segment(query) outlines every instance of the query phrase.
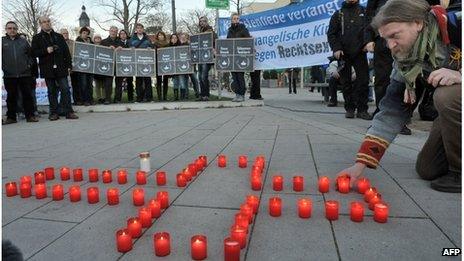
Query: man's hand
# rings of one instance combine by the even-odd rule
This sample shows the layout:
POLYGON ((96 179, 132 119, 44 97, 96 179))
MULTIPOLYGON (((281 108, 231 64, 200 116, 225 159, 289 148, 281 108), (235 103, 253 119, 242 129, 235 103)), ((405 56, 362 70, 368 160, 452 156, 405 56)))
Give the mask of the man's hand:
POLYGON ((47 47, 47 51, 49 54, 53 52, 54 50, 55 49, 51 46, 49 47, 47 47))
POLYGON ((350 175, 350 186, 353 187, 356 183, 357 179, 361 176, 362 176, 363 172, 366 167, 366 165, 362 163, 355 163, 354 165, 341 171, 337 174, 337 178, 341 176, 343 176, 347 174, 350 175))
POLYGON ((433 85, 434 87, 443 86, 448 86, 461 83, 461 73, 458 71, 453 70, 445 68, 442 68, 431 72, 427 80, 429 84, 433 85))
POLYGON ((117 51, 124 49, 120 46, 119 46, 115 49, 117 50, 119 50, 117 51))
POLYGON ((341 50, 336 51, 334 54, 333 54, 336 59, 339 60, 342 55, 344 55, 343 51, 341 50))
POLYGON ((115 48, 116 50, 116 47, 112 45, 109 47, 114 50, 115 48))
POLYGON ((368 43, 364 46, 363 51, 373 53, 374 51, 375 44, 374 42, 370 42, 368 43))

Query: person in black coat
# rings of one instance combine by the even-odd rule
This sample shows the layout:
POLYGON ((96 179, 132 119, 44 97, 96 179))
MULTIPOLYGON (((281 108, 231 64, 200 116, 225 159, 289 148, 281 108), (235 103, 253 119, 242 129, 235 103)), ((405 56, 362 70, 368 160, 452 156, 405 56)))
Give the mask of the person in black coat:
POLYGON ((45 78, 48 90, 49 108, 49 119, 52 121, 59 119, 58 112, 58 92, 61 92, 61 101, 63 113, 65 114, 67 119, 78 119, 78 116, 74 114, 71 103, 71 95, 67 77, 72 68, 71 55, 68 47, 62 35, 54 32, 51 26, 50 17, 39 17, 39 22, 41 27, 41 31, 33 37, 32 44, 32 51, 34 56, 39 58, 40 77, 45 78))
MULTIPOLYGON (((133 81, 133 77, 116 77, 115 79, 116 85, 115 90, 114 103, 120 103, 122 99, 122 95, 123 85, 125 82, 127 88, 128 100, 129 102, 133 102, 134 96, 133 98, 134 90, 133 81)), ((120 40, 122 45, 120 46, 123 48, 129 48, 129 41, 127 32, 124 30, 120 30, 118 36, 120 40)))
MULTIPOLYGON (((93 104, 93 75, 89 73, 77 72, 78 78, 78 83, 77 88, 79 88, 78 94, 79 93, 81 94, 81 98, 85 106, 90 106, 88 105, 93 104)), ((90 34, 90 30, 86 27, 82 27, 79 32, 79 36, 77 37, 75 41, 77 42, 81 42, 90 44, 94 44, 93 43, 89 35, 90 34)))
MULTIPOLYGON (((105 39, 102 40, 101 45, 104 46, 110 47, 113 49, 122 49, 122 43, 118 37, 118 28, 115 26, 111 26, 109 32, 109 36, 105 39)), ((104 79, 105 99, 104 104, 107 105, 111 103, 111 99, 113 87, 113 82, 114 76, 104 76, 105 81, 104 79)))

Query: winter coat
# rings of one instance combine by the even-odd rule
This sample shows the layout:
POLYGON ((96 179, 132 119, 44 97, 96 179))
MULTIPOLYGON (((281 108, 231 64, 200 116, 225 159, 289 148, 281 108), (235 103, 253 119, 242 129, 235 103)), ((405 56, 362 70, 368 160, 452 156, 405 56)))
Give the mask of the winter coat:
POLYGON ((53 30, 49 33, 42 31, 34 36, 32 40, 32 53, 34 57, 38 57, 39 59, 40 76, 43 78, 62 78, 68 76, 68 70, 72 69, 72 65, 70 52, 65 40, 62 35, 53 31, 53 30), (54 51, 48 54, 47 47, 54 47, 54 51))
POLYGON ((231 25, 228 30, 227 38, 246 38, 251 37, 251 36, 248 30, 244 24, 239 23, 239 24, 234 25, 234 24, 231 25))
POLYGON ((3 78, 13 78, 28 77, 32 76, 31 68, 33 63, 33 59, 31 56, 31 49, 29 44, 27 40, 17 35, 13 40, 8 36, 2 37, 2 64, 3 78))
POLYGON ((129 42, 129 46, 131 47, 140 48, 153 48, 153 46, 151 42, 146 33, 143 34, 143 38, 141 39, 139 39, 136 33, 134 33, 129 42))

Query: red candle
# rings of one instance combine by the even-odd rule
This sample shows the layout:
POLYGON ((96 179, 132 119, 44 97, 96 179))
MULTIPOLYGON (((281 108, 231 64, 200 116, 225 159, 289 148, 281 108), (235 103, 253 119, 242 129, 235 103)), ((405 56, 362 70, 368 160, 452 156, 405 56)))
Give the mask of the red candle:
POLYGON ((140 206, 144 205, 144 190, 141 188, 135 188, 133 191, 133 204, 136 206, 140 206))
POLYGON ((191 255, 193 260, 203 260, 207 258, 207 237, 203 235, 194 235, 191 239, 191 255))
POLYGON ((74 182, 78 182, 83 181, 83 172, 82 168, 76 168, 78 169, 73 169, 73 178, 74 182))
POLYGON ((312 203, 310 199, 304 199, 304 198, 298 200, 298 214, 300 218, 309 218, 311 217, 312 207, 312 203))
POLYGON ((328 193, 330 189, 330 180, 327 176, 323 176, 319 178, 319 192, 324 193, 328 193))
POLYGON ((219 155, 218 158, 218 167, 222 168, 226 167, 227 163, 227 160, 225 155, 219 155))
POLYGON ((204 166, 203 168, 203 161, 201 159, 197 159, 196 161, 195 159, 195 164, 198 172, 201 172, 199 171, 203 170, 204 166))
POLYGON ((274 217, 278 217, 281 216, 282 200, 278 197, 273 197, 269 199, 269 211, 270 215, 274 217))
POLYGON ((246 202, 253 208, 253 212, 255 215, 258 211, 259 207, 259 197, 254 195, 247 195, 246 198, 246 202))
POLYGON ((253 176, 251 180, 251 184, 252 190, 257 191, 261 190, 262 185, 262 181, 260 177, 256 176, 253 176))
POLYGON ((365 202, 367 202, 368 203, 373 196, 377 193, 377 191, 375 187, 372 187, 368 189, 364 194, 364 198, 365 202))
POLYGON ((69 180, 70 178, 70 168, 68 167, 62 167, 60 170, 60 176, 62 181, 69 180))
POLYGON ((235 240, 230 237, 224 239, 224 261, 240 261, 240 246, 239 242, 235 240))
POLYGON ((293 178, 293 190, 298 192, 299 191, 303 191, 304 189, 304 177, 300 176, 296 176, 294 177, 293 178))
POLYGON ((111 183, 112 181, 112 175, 111 170, 105 169, 107 170, 103 170, 102 175, 102 177, 103 183, 111 183))
POLYGON ((349 193, 350 189, 350 179, 346 178, 338 178, 337 181, 337 187, 339 192, 344 194, 349 193))
POLYGON ((239 242, 240 246, 241 250, 242 249, 246 246, 247 240, 247 229, 239 225, 233 225, 230 230, 231 239, 236 241, 239 242))
POLYGON ((326 218, 329 220, 336 220, 338 219, 339 211, 339 205, 338 201, 329 200, 325 203, 326 213, 326 218))
POLYGON ((351 179, 351 176, 349 174, 345 173, 343 174, 341 174, 341 175, 337 177, 336 182, 338 182, 338 179, 345 179, 343 178, 351 179))
POLYGON ((31 176, 22 176, 20 179, 20 184, 24 184, 26 183, 31 185, 32 187, 32 180, 31 176))
POLYGON ((34 188, 35 188, 35 191, 36 199, 42 199, 47 197, 47 189, 45 185, 46 184, 40 183, 42 184, 36 184, 34 188))
POLYGON ((239 168, 246 168, 247 166, 247 156, 243 155, 240 155, 238 158, 238 164, 239 168))
POLYGON ((187 165, 189 166, 187 167, 194 177, 195 176, 199 173, 198 172, 197 165, 193 163, 187 165))
POLYGON ((369 206, 368 206, 370 210, 374 210, 374 208, 377 203, 381 203, 382 201, 382 199, 381 194, 377 193, 372 197, 371 198, 369 202, 369 206))
POLYGON ((6 196, 8 197, 12 197, 17 195, 18 193, 17 185, 16 182, 10 182, 5 184, 6 192, 6 196))
POLYGON ((179 187, 185 187, 187 185, 187 181, 184 175, 180 173, 176 175, 176 180, 178 188, 179 187))
POLYGON ((32 187, 30 183, 21 183, 20 186, 20 194, 21 198, 27 198, 31 196, 32 194, 32 187))
POLYGON ((386 204, 382 203, 376 203, 374 209, 374 221, 378 222, 379 223, 386 223, 388 218, 389 212, 388 207, 386 204))
POLYGON ((199 155, 199 159, 201 160, 203 166, 202 167, 203 170, 208 164, 207 157, 206 155, 201 155, 200 157, 199 155))
POLYGON ((90 204, 94 204, 99 202, 99 191, 98 187, 91 187, 87 189, 87 195, 88 203, 90 204))
POLYGON ((163 209, 166 209, 169 205, 169 193, 166 191, 161 191, 157 192, 157 198, 161 205, 162 210, 163 209))
POLYGON ((141 236, 142 232, 142 225, 139 220, 138 218, 134 217, 127 219, 127 229, 132 238, 138 238, 141 236))
POLYGON ((247 229, 248 229, 249 221, 249 219, 247 215, 241 212, 235 214, 235 225, 238 225, 247 229))
POLYGON ((107 191, 107 197, 108 205, 115 205, 119 204, 119 190, 116 188, 109 188, 107 191))
POLYGON ((156 171, 156 182, 158 186, 161 186, 166 185, 167 181, 166 176, 166 172, 162 171, 158 171, 157 173, 156 171))
POLYGON ((193 175, 188 168, 184 168, 186 169, 183 169, 181 174, 183 174, 187 182, 191 181, 193 176, 193 175))
POLYGON ((59 184, 57 184, 52 186, 52 199, 55 201, 59 201, 64 199, 64 192, 63 185, 59 184))
POLYGON ((77 202, 81 200, 81 195, 80 186, 76 185, 72 185, 74 186, 70 186, 69 191, 70 201, 73 202, 77 202))
POLYGON ((146 183, 146 172, 144 171, 139 171, 141 170, 137 171, 136 176, 136 181, 137 185, 145 185, 146 183))
POLYGON ((117 174, 117 178, 118 184, 126 184, 127 182, 127 170, 123 169, 119 169, 121 170, 118 170, 117 174))
POLYGON ((47 167, 44 169, 46 180, 51 180, 55 179, 54 172, 54 167, 47 167))
POLYGON ((130 251, 132 248, 132 238, 127 229, 121 229, 116 232, 117 251, 120 252, 124 253, 130 251))
POLYGON ((98 169, 94 168, 90 169, 88 171, 89 182, 98 182, 99 179, 98 174, 99 176, 98 172, 98 169))
POLYGON ((358 193, 363 194, 370 188, 370 183, 369 179, 365 178, 361 178, 357 180, 357 183, 358 193))
POLYGON ((278 176, 274 176, 273 179, 273 190, 276 191, 282 191, 283 189, 283 177, 279 175, 278 176))
POLYGON ((152 216, 151 215, 151 211, 149 208, 143 207, 139 209, 139 217, 140 223, 141 223, 143 228, 147 228, 151 226, 151 220, 152 216))
POLYGON ((151 211, 151 217, 154 218, 159 218, 161 215, 161 206, 160 202, 156 199, 151 199, 149 202, 148 206, 151 211))
POLYGON ((261 174, 263 172, 263 168, 259 166, 255 165, 253 165, 252 168, 252 172, 256 172, 261 174))
POLYGON ((351 202, 350 206, 350 217, 352 221, 357 222, 361 222, 363 221, 364 211, 364 207, 362 203, 360 202, 351 202))
POLYGON ((169 233, 165 232, 154 233, 154 245, 155 255, 158 256, 166 256, 170 254, 170 237, 169 233))
POLYGON ((240 212, 246 215, 248 219, 249 224, 251 224, 253 220, 253 210, 252 206, 251 206, 246 203, 245 203, 240 206, 240 212))
POLYGON ((45 173, 41 171, 37 172, 34 173, 35 184, 38 184, 45 183, 46 177, 45 178, 45 173))

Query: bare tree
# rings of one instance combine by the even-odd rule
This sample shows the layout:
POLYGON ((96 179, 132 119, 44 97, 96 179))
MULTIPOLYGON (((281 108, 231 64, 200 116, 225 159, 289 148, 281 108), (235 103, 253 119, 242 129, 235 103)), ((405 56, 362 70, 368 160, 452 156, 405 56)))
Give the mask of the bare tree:
POLYGON ((236 9, 236 13, 239 13, 237 14, 242 15, 244 9, 252 5, 255 1, 251 1, 237 0, 230 0, 230 1, 234 6, 235 4, 236 9))
POLYGON ((195 10, 190 10, 182 14, 181 13, 179 24, 179 31, 181 31, 191 34, 189 35, 195 34, 200 32, 200 29, 198 24, 199 22, 199 18, 203 16, 206 16, 210 25, 214 27, 216 22, 215 15, 215 11, 211 9, 193 9, 195 10))
POLYGON ((108 31, 109 27, 108 24, 115 23, 119 23, 130 35, 134 32, 136 24, 141 22, 145 16, 149 14, 150 10, 155 9, 160 4, 160 0, 99 0, 95 6, 97 6, 104 9, 109 18, 105 20, 101 20, 96 18, 93 19, 100 28, 104 30, 108 31))
POLYGON ((145 31, 148 33, 155 34, 159 31, 166 31, 164 32, 170 31, 171 25, 172 25, 171 21, 170 10, 167 10, 161 2, 154 10, 144 17, 143 22, 145 26, 145 31))
POLYGON ((42 16, 52 16, 54 11, 56 10, 56 5, 54 0, 12 0, 8 1, 3 1, 3 9, 7 18, 16 22, 22 33, 25 33, 30 40, 39 30, 39 24, 38 19, 42 16))

